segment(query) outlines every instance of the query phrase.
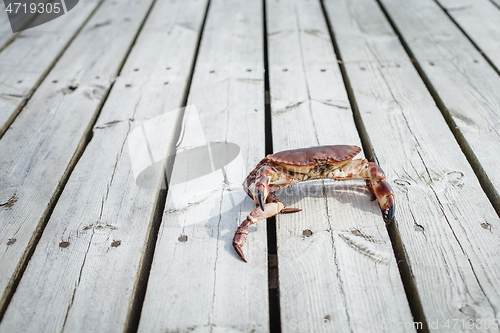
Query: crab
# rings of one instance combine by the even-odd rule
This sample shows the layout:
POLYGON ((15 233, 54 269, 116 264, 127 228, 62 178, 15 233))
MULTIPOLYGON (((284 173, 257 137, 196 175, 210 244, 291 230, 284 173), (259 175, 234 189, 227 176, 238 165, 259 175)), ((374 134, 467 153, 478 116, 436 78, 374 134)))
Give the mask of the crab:
POLYGON ((254 201, 257 206, 238 227, 233 239, 233 247, 241 259, 246 262, 242 248, 248 234, 249 226, 259 221, 276 215, 280 213, 294 213, 302 210, 297 208, 287 208, 276 198, 272 192, 289 187, 298 182, 319 179, 349 180, 356 179, 365 181, 373 200, 377 199, 382 212, 385 223, 390 223, 394 216, 395 205, 394 192, 385 180, 386 176, 381 168, 376 164, 364 159, 352 159, 361 152, 361 148, 351 145, 330 145, 284 151, 268 155, 257 164, 247 177, 243 183, 244 190, 254 201), (249 188, 254 184, 253 191, 249 188))

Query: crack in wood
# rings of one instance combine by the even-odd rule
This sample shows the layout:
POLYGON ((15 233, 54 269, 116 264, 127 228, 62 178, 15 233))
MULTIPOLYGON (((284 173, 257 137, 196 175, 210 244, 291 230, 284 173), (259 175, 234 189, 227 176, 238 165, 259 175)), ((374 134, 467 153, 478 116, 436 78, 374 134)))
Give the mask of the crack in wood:
POLYGON ((329 227, 329 231, 331 242, 332 249, 333 253, 333 257, 336 269, 335 274, 339 282, 339 287, 344 310, 345 308, 345 313, 350 333, 353 333, 352 326, 347 304, 346 294, 344 288, 344 283, 341 276, 339 269, 339 265, 337 256, 337 252, 335 247, 335 243, 333 229, 331 221, 331 216, 329 210, 327 195, 325 186, 323 186, 323 197, 325 201, 326 215, 329 227))
POLYGON ((21 99, 26 97, 25 95, 15 94, 2 93, 1 95, 0 93, 0 97, 7 99, 8 99, 8 97, 18 98, 22 98, 21 99))
POLYGON ((6 209, 10 210, 19 199, 17 195, 18 194, 14 194, 11 198, 9 198, 7 202, 0 204, 0 207, 4 207, 6 209))
POLYGON ((62 326, 61 328, 61 332, 64 332, 64 329, 68 319, 71 308, 74 303, 76 292, 80 284, 83 270, 90 248, 92 244, 92 240, 94 235, 94 229, 93 232, 90 238, 89 242, 84 258, 83 262, 80 269, 79 276, 78 280, 74 287, 72 297, 70 302, 67 308, 64 321, 62 326))
POLYGON ((112 20, 110 19, 105 21, 104 22, 95 24, 93 27, 94 28, 98 28, 109 25, 112 23, 112 20))
POLYGON ((461 6, 445 8, 444 7, 445 11, 451 12, 449 11, 459 11, 471 8, 474 6, 472 5, 463 5, 465 6, 461 6))

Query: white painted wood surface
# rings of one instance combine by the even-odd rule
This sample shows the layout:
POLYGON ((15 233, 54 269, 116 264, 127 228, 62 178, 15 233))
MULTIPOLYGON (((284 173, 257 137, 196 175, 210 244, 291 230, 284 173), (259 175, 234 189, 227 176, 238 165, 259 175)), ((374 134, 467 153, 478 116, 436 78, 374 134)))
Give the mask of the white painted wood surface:
MULTIPOLYGON (((281 322, 282 332, 308 331, 313 332, 351 331, 364 332, 380 332, 379 323, 411 323, 413 320, 400 277, 390 240, 377 201, 372 202, 364 181, 334 182, 315 181, 296 185, 276 195, 289 207, 303 208, 300 213, 279 215, 277 228, 281 322)), ((267 13, 273 146, 275 152, 288 149, 335 144, 361 144, 321 6, 319 1, 296 0, 287 2, 272 0, 267 2, 267 13)))
POLYGON ((500 151, 500 93, 498 88, 500 84, 500 77, 470 42, 434 1, 407 1, 403 2, 390 0, 382 2, 403 35, 417 61, 446 107, 458 129, 467 142, 492 185, 490 189, 494 196, 497 207, 500 206, 500 177, 498 170, 500 151))
POLYGON ((500 9, 488 0, 437 0, 438 2, 461 28, 474 42, 479 48, 490 60, 499 71, 500 69, 500 44, 499 40, 500 34, 500 9))
MULTIPOLYGON (((143 154, 139 145, 127 141, 142 134, 142 127, 149 129, 153 123, 162 123, 162 133, 149 132, 150 148, 161 142, 167 147, 175 144, 175 127, 180 125, 181 113, 176 111, 183 103, 183 94, 188 81, 206 5, 196 0, 172 2, 157 2, 106 102, 93 131, 94 135, 72 174, 62 194, 4 318, 0 326, 0 331, 124 332, 127 328, 132 303, 139 284, 138 280, 154 212, 160 179, 151 179, 147 185, 136 181, 132 167, 143 154)), ((166 149, 161 152, 164 158, 167 154, 166 149)))
POLYGON ((0 275, 1 308, 22 266, 27 259, 27 255, 51 208, 54 199, 62 189, 60 183, 68 174, 85 142, 85 136, 91 130, 90 126, 97 115, 111 85, 126 56, 152 2, 130 0, 125 2, 105 2, 87 24, 37 90, 21 113, 0 141, 0 201, 1 205, 0 210, 0 264, 2 268, 0 275))
POLYGON ((267 332, 269 328, 266 224, 262 223, 251 228, 244 251, 249 263, 244 263, 237 255, 232 246, 232 239, 237 227, 255 207, 252 201, 243 193, 241 184, 247 174, 264 155, 264 94, 262 1, 239 0, 235 1, 211 0, 187 105, 193 106, 184 118, 183 133, 179 142, 173 174, 159 235, 138 332, 192 331, 201 332, 267 332), (240 147, 239 155, 227 166, 198 178, 186 181, 192 171, 218 161, 218 156, 194 159, 185 163, 180 161, 180 155, 208 142, 234 143, 240 147))
MULTIPOLYGON (((479 319, 491 322, 499 319, 497 310, 500 305, 500 249, 498 245, 500 220, 481 188, 470 166, 414 67, 376 2, 370 0, 356 1, 330 0, 325 3, 361 116, 379 162, 395 187, 397 205, 396 222, 411 272, 428 324, 436 323, 443 332, 447 320, 453 325, 453 319, 466 321, 479 319)), ((417 12, 436 26, 436 21, 425 12, 417 12)), ((400 13, 397 19, 412 22, 414 18, 400 13)), ((412 13, 416 12, 398 2, 405 12, 412 13)), ((446 62, 451 60, 437 57, 436 61, 446 62)))
POLYGON ((16 39, 0 53, 0 136, 2 136, 47 73, 63 52, 77 32, 99 4, 98 0, 82 1, 75 11, 70 12, 52 21, 19 33, 16 39))

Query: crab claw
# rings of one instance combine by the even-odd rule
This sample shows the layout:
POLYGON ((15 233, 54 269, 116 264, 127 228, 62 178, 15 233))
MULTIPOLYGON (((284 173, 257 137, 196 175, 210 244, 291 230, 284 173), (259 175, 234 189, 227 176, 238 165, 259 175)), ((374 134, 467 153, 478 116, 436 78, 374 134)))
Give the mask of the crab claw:
POLYGON ((394 216, 395 209, 395 205, 394 194, 392 193, 386 196, 386 203, 384 209, 382 209, 383 218, 385 223, 388 224, 393 220, 394 216))
POLYGON ((381 180, 373 184, 373 190, 378 202, 381 209, 384 220, 386 224, 390 223, 394 217, 395 208, 395 204, 394 193, 392 189, 389 185, 385 180, 381 180))
POLYGON ((258 188, 257 191, 256 195, 258 202, 258 204, 262 211, 264 211, 264 203, 266 199, 265 198, 264 192, 262 188, 258 188))
POLYGON ((269 193, 269 185, 270 177, 268 176, 262 176, 255 185, 254 192, 254 200, 256 204, 258 204, 262 211, 264 211, 264 208, 267 197, 269 193))
POLYGON ((272 202, 264 205, 264 210, 260 209, 259 207, 254 209, 241 224, 238 228, 234 236, 233 241, 233 246, 235 250, 238 255, 243 261, 247 262, 243 253, 242 248, 248 234, 249 226, 259 221, 275 215, 279 213, 283 210, 284 206, 281 202, 272 202))

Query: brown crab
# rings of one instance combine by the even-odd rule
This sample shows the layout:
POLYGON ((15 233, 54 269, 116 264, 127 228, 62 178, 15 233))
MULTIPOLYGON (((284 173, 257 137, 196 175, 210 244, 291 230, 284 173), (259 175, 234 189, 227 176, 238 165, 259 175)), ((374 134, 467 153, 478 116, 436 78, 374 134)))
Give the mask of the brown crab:
POLYGON ((233 247, 241 258, 246 262, 242 249, 250 225, 279 213, 293 213, 302 210, 295 208, 287 208, 270 192, 289 187, 298 182, 319 179, 330 179, 339 180, 360 179, 365 180, 373 200, 377 199, 385 222, 390 223, 394 215, 394 192, 385 180, 385 174, 379 166, 364 159, 352 159, 361 151, 360 147, 347 145, 332 145, 284 151, 269 155, 259 162, 253 171, 248 175, 243 184, 244 190, 252 198, 258 206, 251 212, 238 228, 233 239, 233 247), (253 193, 249 188, 254 183, 253 193))

